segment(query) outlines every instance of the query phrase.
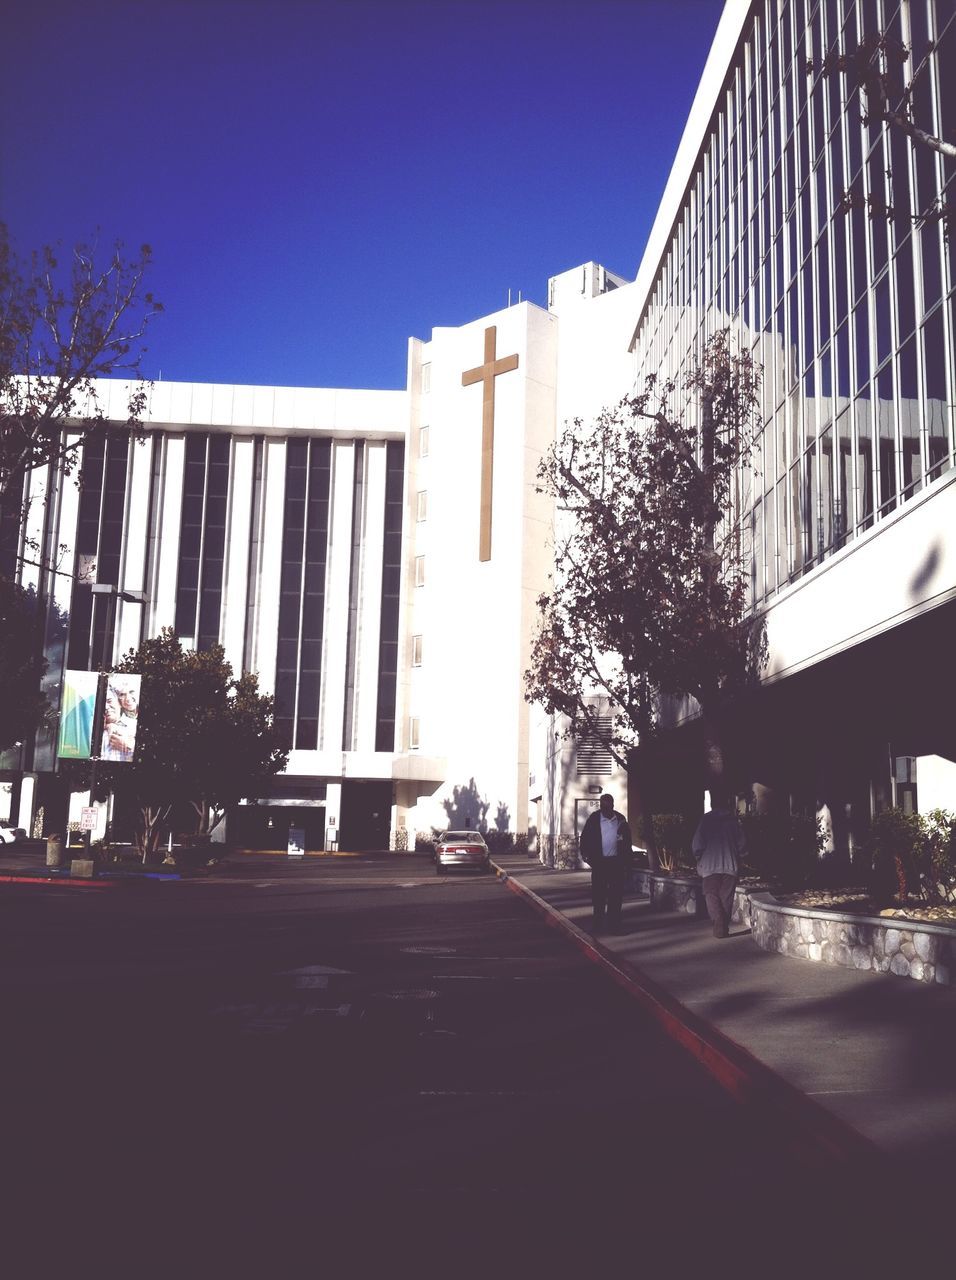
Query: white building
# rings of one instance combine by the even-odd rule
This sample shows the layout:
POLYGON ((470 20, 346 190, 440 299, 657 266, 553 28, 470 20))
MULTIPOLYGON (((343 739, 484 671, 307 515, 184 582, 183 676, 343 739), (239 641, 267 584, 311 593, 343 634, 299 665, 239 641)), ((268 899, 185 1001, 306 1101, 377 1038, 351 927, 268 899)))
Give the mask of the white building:
MULTIPOLYGON (((27 564, 20 575, 48 596, 50 615, 68 619, 64 635, 50 628, 48 690, 55 699, 65 669, 97 667, 169 626, 191 647, 221 643, 233 668, 257 671, 261 689, 274 695, 290 752, 288 768, 259 802, 229 815, 228 839, 249 847, 281 846, 289 824, 305 827, 308 847, 400 847, 447 825, 476 826, 523 842, 529 829, 530 710, 522 694, 538 595, 548 580, 551 508, 535 488, 538 462, 554 436, 558 414, 589 411, 598 394, 588 374, 599 368, 625 393, 632 363, 625 346, 633 316, 614 291, 624 282, 591 263, 551 281, 549 311, 525 302, 410 345, 408 389, 392 392, 160 383, 152 389, 141 443, 119 427, 85 446, 82 488, 40 469, 29 480, 30 534, 48 553, 66 547, 48 581, 27 564), (106 604, 91 593, 93 579, 144 594, 145 605, 119 601, 112 637, 106 636, 106 604)), ((55 741, 48 730, 7 764, 0 803, 18 824, 31 829, 39 806, 51 815, 66 802, 54 779, 55 741)), ((125 417, 125 385, 107 382, 100 389, 101 406, 119 425, 125 417)), ((541 795, 532 795, 531 826, 541 825, 541 795)), ((75 795, 69 812, 75 819, 84 797, 75 795)))

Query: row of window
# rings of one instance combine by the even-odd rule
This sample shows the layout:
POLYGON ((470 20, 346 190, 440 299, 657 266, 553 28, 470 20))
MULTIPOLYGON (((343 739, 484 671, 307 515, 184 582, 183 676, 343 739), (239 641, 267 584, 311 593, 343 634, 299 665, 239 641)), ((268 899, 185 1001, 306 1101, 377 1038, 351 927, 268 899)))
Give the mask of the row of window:
POLYGON ((956 64, 956 12, 950 0, 812 0, 767 0, 756 8, 730 74, 638 333, 639 367, 674 377, 691 364, 713 331, 729 326, 762 367, 762 429, 753 457, 753 473, 742 478, 742 531, 752 554, 751 582, 757 604, 953 465, 956 391, 956 325, 952 254, 939 219, 920 217, 956 190, 956 165, 874 118, 862 123, 860 95, 851 91, 844 75, 808 77, 806 63, 826 51, 848 52, 865 35, 881 28, 914 45, 905 72, 919 121, 942 136, 956 131, 956 92, 941 71, 956 64), (842 194, 849 189, 858 199, 846 206, 842 194))

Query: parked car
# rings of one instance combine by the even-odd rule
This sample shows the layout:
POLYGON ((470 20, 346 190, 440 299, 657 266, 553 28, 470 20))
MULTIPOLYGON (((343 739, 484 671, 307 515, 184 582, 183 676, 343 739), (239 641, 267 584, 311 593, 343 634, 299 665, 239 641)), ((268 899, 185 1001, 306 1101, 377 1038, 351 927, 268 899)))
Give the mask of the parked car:
POLYGON ((440 835, 436 843, 435 852, 436 873, 442 875, 447 868, 458 867, 469 867, 484 871, 490 870, 490 857, 488 847, 482 835, 475 831, 446 831, 440 835))
POLYGON ((13 844, 25 840, 26 834, 25 829, 13 827, 3 821, 0 825, 0 844, 13 844))

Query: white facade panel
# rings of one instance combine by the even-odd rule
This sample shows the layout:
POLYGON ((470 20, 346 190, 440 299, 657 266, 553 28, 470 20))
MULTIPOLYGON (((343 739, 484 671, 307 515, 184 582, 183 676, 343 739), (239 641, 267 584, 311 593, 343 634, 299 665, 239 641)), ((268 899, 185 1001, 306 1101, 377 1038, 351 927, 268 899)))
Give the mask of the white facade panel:
POLYGON ((789 675, 956 597, 956 481, 956 471, 908 502, 873 531, 830 559, 774 602, 766 614, 769 657, 765 678, 770 681, 789 675))
POLYGON ((185 461, 185 438, 181 436, 166 436, 161 443, 161 474, 159 508, 155 515, 155 526, 158 531, 154 560, 154 582, 147 620, 147 630, 150 635, 157 635, 163 628, 174 626, 175 622, 178 563, 185 461))
POLYGON ((228 660, 236 673, 242 669, 248 596, 249 569, 254 493, 255 440, 248 438, 238 438, 233 441, 227 533, 223 572, 223 599, 222 642, 228 660))
POLYGON ((256 578, 256 602, 252 669, 258 672, 260 689, 267 693, 274 693, 276 666, 285 484, 286 445, 283 440, 266 440, 264 448, 263 471, 263 498, 261 508, 259 554, 256 578))
MULTIPOLYGON (((126 528, 123 543, 119 586, 128 591, 145 592, 147 584, 148 528, 154 447, 156 443, 153 437, 147 437, 144 441, 131 443, 128 465, 126 528)), ((118 600, 116 604, 116 617, 114 657, 119 657, 132 648, 139 648, 145 605, 118 600)))

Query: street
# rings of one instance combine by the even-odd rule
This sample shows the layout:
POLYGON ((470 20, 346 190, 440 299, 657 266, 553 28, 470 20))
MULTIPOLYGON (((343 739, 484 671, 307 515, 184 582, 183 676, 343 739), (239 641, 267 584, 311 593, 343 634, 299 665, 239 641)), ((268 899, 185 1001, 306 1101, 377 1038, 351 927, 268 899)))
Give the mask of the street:
MULTIPOLYGON (((263 1241, 280 1221, 336 1233, 360 1205, 366 1224, 386 1213, 426 1239, 482 1220, 483 1232, 512 1230, 516 1205, 526 1226, 536 1220, 564 1223, 560 1248, 588 1248, 595 1212, 623 1236, 708 1208, 782 1211, 789 1174, 786 1158, 694 1062, 660 1033, 634 1004, 490 875, 436 876, 426 856, 286 860, 261 858, 226 865, 210 879, 119 884, 107 888, 4 884, 0 899, 0 1011, 7 1050, 3 1058, 5 1206, 83 1207, 88 1227, 94 1205, 114 1223, 143 1219, 154 1228, 167 1214, 196 1237, 217 1239, 216 1221, 227 1222, 230 1243, 263 1241)), ((385 1246, 372 1232, 363 1247, 385 1246)))

